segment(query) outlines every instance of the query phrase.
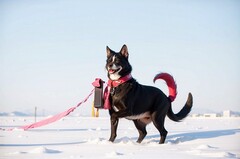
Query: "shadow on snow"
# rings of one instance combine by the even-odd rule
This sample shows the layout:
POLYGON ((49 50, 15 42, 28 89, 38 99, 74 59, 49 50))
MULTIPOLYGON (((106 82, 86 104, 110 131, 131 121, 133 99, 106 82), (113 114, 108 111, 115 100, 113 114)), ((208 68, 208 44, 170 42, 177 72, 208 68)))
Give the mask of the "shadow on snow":
MULTIPOLYGON (((203 139, 214 138, 224 136, 233 135, 239 133, 240 133, 240 129, 226 129, 224 130, 214 130, 208 131, 192 132, 182 133, 178 134, 170 135, 167 136, 166 143, 173 143, 177 144, 178 143, 190 141, 199 139, 203 139)), ((160 135, 149 135, 151 136, 146 136, 146 139, 153 139, 153 141, 159 142, 159 139, 154 139, 156 138, 160 138, 160 135)), ((133 138, 136 139, 138 138, 133 138)))
MULTIPOLYGON (((190 141, 200 139, 216 138, 217 137, 232 135, 239 133, 240 133, 240 129, 227 129, 225 130, 215 130, 207 131, 193 132, 181 133, 172 135, 168 135, 167 138, 166 143, 171 143, 175 144, 190 141)), ((54 143, 46 143, 26 144, 0 144, 0 147, 4 147, 5 146, 9 147, 20 146, 52 146, 63 145, 82 144, 87 143, 87 141, 78 141, 74 142, 70 142, 54 143)), ((41 129, 39 130, 33 130, 36 131, 81 131, 86 131, 89 129, 49 129, 41 129)), ((148 143, 151 142, 159 142, 159 139, 160 135, 158 134, 154 135, 150 135, 145 138, 149 140, 148 143)), ((137 140, 138 137, 133 137, 131 138, 125 137, 118 139, 114 142, 121 142, 121 140, 137 140)), ((102 130, 105 131, 107 130, 102 130)), ((105 139, 100 139, 103 140, 105 139)))
POLYGON ((51 146, 66 145, 81 144, 86 143, 86 141, 79 141, 77 142, 72 142, 58 143, 43 143, 29 144, 0 144, 0 147, 4 147, 2 146, 9 147, 18 147, 18 146, 20 147, 27 146, 25 147, 30 146, 51 146))

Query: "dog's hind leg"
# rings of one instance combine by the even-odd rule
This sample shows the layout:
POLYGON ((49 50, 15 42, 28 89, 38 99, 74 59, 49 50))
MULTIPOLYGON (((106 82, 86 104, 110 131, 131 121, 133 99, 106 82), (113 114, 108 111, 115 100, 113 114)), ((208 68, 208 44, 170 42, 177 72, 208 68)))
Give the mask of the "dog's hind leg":
POLYGON ((113 142, 117 136, 117 130, 119 119, 113 115, 111 115, 111 120, 110 118, 111 126, 111 135, 109 141, 113 142))
POLYGON ((133 121, 135 125, 138 130, 139 134, 139 137, 137 141, 139 143, 141 143, 143 139, 144 139, 147 134, 146 127, 147 124, 143 122, 138 119, 137 120, 133 120, 133 121))
POLYGON ((164 143, 168 132, 167 131, 164 126, 165 116, 166 115, 161 115, 154 113, 152 117, 152 119, 153 123, 160 133, 160 137, 161 136, 159 144, 163 144, 164 143))

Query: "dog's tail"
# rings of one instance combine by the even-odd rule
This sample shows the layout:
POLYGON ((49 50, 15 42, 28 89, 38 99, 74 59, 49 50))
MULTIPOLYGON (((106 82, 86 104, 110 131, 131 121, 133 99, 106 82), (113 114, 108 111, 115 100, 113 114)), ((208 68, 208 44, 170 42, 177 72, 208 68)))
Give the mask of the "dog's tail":
POLYGON ((170 106, 168 111, 167 114, 167 115, 171 120, 175 121, 179 121, 186 117, 191 110, 193 103, 193 98, 191 93, 188 94, 188 98, 183 108, 176 114, 173 113, 171 105, 171 101, 172 103, 176 97, 177 93, 177 87, 175 82, 172 76, 167 73, 159 73, 161 74, 157 74, 154 79, 154 83, 157 79, 163 79, 167 83, 169 90, 169 96, 168 98, 170 102, 170 106))
POLYGON ((174 80, 174 79, 170 74, 166 73, 160 73, 155 76, 153 82, 154 80, 154 84, 157 79, 161 79, 165 81, 168 87, 169 91, 169 98, 172 103, 175 99, 177 95, 177 86, 174 80))
POLYGON ((183 108, 176 114, 174 114, 172 110, 172 108, 171 104, 167 113, 167 116, 172 120, 177 122, 182 120, 182 119, 186 117, 191 110, 193 103, 193 98, 191 93, 189 93, 188 96, 188 98, 183 108))

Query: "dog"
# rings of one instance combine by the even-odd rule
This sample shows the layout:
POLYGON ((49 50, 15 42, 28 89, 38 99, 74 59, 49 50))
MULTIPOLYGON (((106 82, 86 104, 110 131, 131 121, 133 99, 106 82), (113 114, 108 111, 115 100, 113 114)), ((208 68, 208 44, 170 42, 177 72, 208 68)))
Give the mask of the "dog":
POLYGON ((137 140, 138 143, 141 143, 147 134, 146 127, 151 121, 160 133, 160 139, 159 144, 163 144, 165 141, 168 132, 167 131, 164 126, 165 117, 168 116, 171 120, 176 121, 180 121, 186 117, 191 110, 193 103, 193 98, 191 93, 188 94, 188 98, 183 108, 176 114, 173 113, 171 104, 177 95, 176 84, 173 78, 170 74, 166 73, 162 73, 155 75, 154 82, 159 79, 165 80, 168 86, 169 90, 169 96, 167 96, 159 89, 155 87, 142 85, 140 84, 131 76, 132 68, 128 60, 129 54, 127 46, 123 45, 119 53, 112 50, 107 46, 106 48, 107 56, 106 65, 107 75, 109 79, 108 83, 109 91, 109 97, 107 102, 109 102, 110 106, 109 110, 111 127, 111 133, 109 141, 113 142, 117 136, 117 129, 120 118, 125 118, 133 121, 139 133, 139 136, 137 140))

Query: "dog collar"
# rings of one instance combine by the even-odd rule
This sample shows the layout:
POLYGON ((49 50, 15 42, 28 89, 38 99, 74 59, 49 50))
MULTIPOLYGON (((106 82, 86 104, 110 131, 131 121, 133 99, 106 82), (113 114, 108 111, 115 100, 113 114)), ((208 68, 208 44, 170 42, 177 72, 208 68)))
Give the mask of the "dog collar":
POLYGON ((132 78, 131 74, 129 74, 125 76, 120 78, 120 79, 114 81, 109 79, 108 81, 108 85, 105 89, 104 94, 104 109, 111 109, 111 103, 109 99, 110 97, 110 91, 113 86, 113 88, 118 86, 119 86, 119 85, 124 83, 131 79, 132 79, 132 78))
POLYGON ((108 80, 108 86, 112 87, 116 87, 126 82, 131 79, 132 79, 132 75, 130 74, 129 74, 125 76, 120 78, 121 79, 116 80, 112 81, 114 80, 108 80))

